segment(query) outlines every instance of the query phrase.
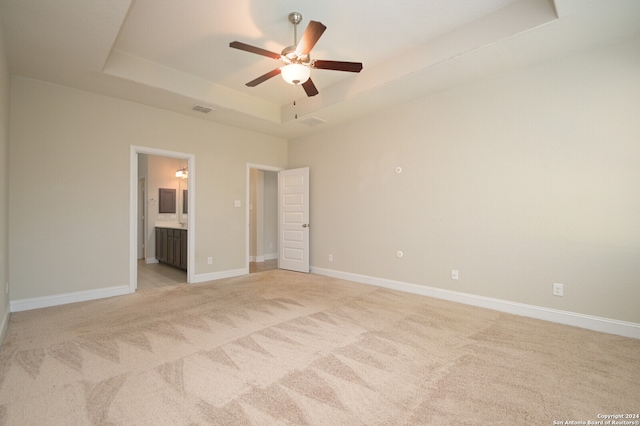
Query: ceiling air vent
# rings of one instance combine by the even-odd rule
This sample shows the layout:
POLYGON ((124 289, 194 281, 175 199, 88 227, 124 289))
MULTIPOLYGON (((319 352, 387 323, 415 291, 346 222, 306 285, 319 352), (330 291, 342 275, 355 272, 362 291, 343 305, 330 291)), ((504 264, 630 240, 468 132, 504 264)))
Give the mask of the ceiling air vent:
POLYGON ((205 114, 210 112, 213 110, 212 108, 200 105, 194 105, 192 108, 193 112, 194 111, 200 112, 205 114))
POLYGON ((312 117, 302 120, 299 121, 300 123, 305 124, 309 126, 315 126, 320 125, 326 123, 326 121, 316 117, 312 117))

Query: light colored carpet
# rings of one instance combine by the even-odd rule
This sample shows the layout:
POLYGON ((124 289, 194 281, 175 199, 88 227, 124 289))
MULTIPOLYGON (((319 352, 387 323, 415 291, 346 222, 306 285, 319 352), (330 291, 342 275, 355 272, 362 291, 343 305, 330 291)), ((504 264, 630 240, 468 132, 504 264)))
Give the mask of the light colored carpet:
POLYGON ((0 356, 0 424, 13 425, 314 425, 450 425, 454 424, 551 425, 556 421, 598 420, 598 414, 637 413, 640 409, 640 341, 324 277, 277 270, 193 286, 184 285, 147 290, 133 295, 12 314, 0 356))

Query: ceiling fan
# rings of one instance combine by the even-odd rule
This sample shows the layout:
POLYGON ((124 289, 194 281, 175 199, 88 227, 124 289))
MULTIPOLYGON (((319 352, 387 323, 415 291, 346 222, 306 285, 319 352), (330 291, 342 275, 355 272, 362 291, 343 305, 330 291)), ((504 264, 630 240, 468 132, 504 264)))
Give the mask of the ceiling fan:
POLYGON ((326 29, 322 23, 315 21, 310 21, 299 42, 297 40, 297 25, 302 21, 302 15, 297 12, 293 12, 288 15, 289 20, 294 26, 294 44, 283 49, 281 53, 273 52, 237 41, 230 42, 230 47, 280 60, 284 65, 269 72, 247 83, 248 87, 254 87, 279 74, 280 74, 287 83, 302 86, 309 97, 317 95, 319 92, 310 77, 311 69, 320 69, 351 72, 359 73, 364 66, 359 62, 351 62, 311 59, 310 52, 326 29))

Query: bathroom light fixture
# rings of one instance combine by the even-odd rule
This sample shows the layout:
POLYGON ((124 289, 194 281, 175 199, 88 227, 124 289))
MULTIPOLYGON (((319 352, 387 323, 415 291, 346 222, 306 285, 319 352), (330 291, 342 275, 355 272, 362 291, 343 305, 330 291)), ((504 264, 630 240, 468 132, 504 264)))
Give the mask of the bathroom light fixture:
POLYGON ((292 63, 281 67, 281 75, 284 80, 288 83, 294 85, 299 85, 305 83, 309 78, 311 73, 310 68, 304 65, 296 63, 292 63))
POLYGON ((185 168, 178 169, 176 173, 176 177, 184 179, 188 178, 188 171, 187 167, 183 167, 185 168))

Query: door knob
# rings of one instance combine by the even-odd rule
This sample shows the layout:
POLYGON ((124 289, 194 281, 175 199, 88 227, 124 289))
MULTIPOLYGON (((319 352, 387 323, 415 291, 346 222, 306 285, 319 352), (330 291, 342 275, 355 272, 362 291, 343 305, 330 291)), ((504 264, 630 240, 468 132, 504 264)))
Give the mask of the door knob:
POLYGON ((310 227, 309 224, 303 224, 302 226, 303 228, 310 227))

